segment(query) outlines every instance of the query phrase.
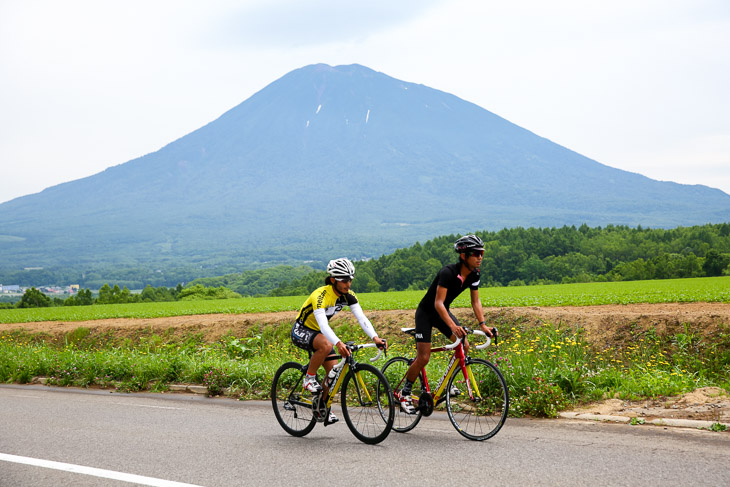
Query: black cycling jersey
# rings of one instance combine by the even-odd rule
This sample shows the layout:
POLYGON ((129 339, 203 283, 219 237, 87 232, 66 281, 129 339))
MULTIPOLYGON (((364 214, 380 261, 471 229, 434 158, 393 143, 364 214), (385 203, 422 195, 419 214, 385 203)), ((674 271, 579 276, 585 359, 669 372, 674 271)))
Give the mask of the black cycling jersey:
POLYGON ((455 298, 461 294, 465 289, 469 288, 474 290, 478 289, 480 281, 480 274, 478 268, 471 272, 463 281, 460 274, 461 266, 461 262, 444 266, 438 273, 429 288, 426 294, 422 299, 418 307, 424 311, 430 313, 437 314, 435 307, 435 300, 438 286, 446 287, 447 291, 444 301, 444 306, 448 309, 455 298))
POLYGON ((480 274, 478 269, 472 271, 463 281, 460 274, 461 262, 455 264, 444 266, 438 273, 418 307, 415 315, 416 333, 415 337, 417 342, 431 343, 431 331, 434 326, 446 336, 450 337, 452 333, 449 327, 438 314, 435 308, 435 301, 438 286, 446 287, 447 291, 444 304, 451 319, 457 326, 461 326, 457 319, 449 310, 450 303, 467 288, 477 290, 480 280, 480 274))

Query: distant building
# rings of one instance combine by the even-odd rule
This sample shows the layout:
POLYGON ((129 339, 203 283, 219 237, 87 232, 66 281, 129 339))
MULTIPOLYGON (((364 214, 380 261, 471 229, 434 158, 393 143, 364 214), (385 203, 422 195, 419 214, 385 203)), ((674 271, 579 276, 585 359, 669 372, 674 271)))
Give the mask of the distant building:
POLYGON ((5 293, 16 293, 20 292, 20 286, 18 285, 0 285, 0 292, 5 293))

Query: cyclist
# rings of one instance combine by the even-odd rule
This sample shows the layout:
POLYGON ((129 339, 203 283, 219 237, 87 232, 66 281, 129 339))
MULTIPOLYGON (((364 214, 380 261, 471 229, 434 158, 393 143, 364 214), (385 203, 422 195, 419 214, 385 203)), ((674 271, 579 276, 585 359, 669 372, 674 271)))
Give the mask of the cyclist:
MULTIPOLYGON (((327 360, 335 347, 338 354, 346 358, 350 353, 346 346, 337 336, 329 325, 329 320, 345 306, 349 307, 363 330, 380 347, 387 347, 386 341, 380 338, 364 313, 355 295, 350 289, 355 272, 354 264, 346 258, 340 258, 329 261, 327 268, 328 275, 325 280, 325 285, 315 290, 304 303, 292 328, 291 337, 293 343, 302 349, 313 352, 304 381, 303 386, 311 392, 327 394, 328 390, 319 384, 316 378, 317 371, 323 364, 326 376, 335 364, 334 356, 327 360)), ((339 420, 330 412, 328 422, 332 423, 339 420)))
MULTIPOLYGON (((411 389, 420 372, 429 363, 431 352, 431 340, 432 328, 436 328, 452 341, 467 335, 449 308, 454 299, 468 288, 470 290, 471 306, 482 330, 489 336, 493 336, 491 329, 487 327, 478 293, 480 278, 479 268, 481 264, 484 250, 483 242, 477 235, 468 235, 460 238, 454 243, 454 249, 459 255, 459 262, 445 266, 439 271, 425 295, 420 302, 415 313, 416 343, 417 353, 414 361, 409 368, 401 392, 400 407, 405 412, 413 415, 416 411, 411 400, 411 389)), ((465 341, 465 348, 468 352, 468 341, 465 341)))

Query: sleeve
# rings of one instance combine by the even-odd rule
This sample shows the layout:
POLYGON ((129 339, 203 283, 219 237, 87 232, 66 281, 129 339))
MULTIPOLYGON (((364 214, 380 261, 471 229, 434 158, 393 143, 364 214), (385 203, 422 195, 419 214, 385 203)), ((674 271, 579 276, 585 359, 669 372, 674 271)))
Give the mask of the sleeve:
POLYGON ((325 310, 322 308, 316 308, 313 313, 323 335, 335 346, 340 340, 329 325, 325 310))
POLYGON ((477 272, 474 278, 474 282, 471 283, 470 288, 473 290, 477 290, 479 286, 480 282, 480 274, 478 273, 477 272))
POLYGON ((350 309, 358 321, 361 327, 366 334, 372 339, 377 335, 376 331, 370 322, 364 314, 360 304, 355 302, 354 304, 350 305, 350 309))
POLYGON ((449 267, 444 267, 438 272, 437 276, 438 286, 444 287, 448 289, 450 286, 455 276, 452 271, 449 267))

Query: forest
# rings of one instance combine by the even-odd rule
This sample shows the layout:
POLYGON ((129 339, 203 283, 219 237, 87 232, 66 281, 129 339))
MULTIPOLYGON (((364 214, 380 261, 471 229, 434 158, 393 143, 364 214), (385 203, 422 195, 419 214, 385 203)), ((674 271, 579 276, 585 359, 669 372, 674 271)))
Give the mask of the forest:
MULTIPOLYGON (((492 232, 476 232, 485 241, 485 249, 481 270, 481 286, 506 286, 563 283, 641 280, 718 276, 730 274, 730 223, 669 229, 653 229, 610 225, 605 227, 567 226, 556 228, 513 228, 492 232)), ((411 246, 372 260, 355 263, 357 272, 352 288, 356 292, 371 292, 427 288, 442 265, 458 261, 452 246, 458 235, 448 235, 411 246)), ((280 285, 268 293, 275 296, 307 294, 323 282, 324 273, 319 271, 280 285)))
MULTIPOLYGON (((481 269, 481 286, 507 286, 562 283, 642 280, 720 276, 730 274, 730 223, 662 229, 610 225, 605 227, 571 226, 544 228, 506 228, 495 232, 487 231, 475 232, 485 241, 485 251, 481 269)), ((325 274, 322 270, 305 265, 296 266, 280 265, 255 270, 233 271, 214 277, 184 278, 185 274, 178 274, 177 289, 167 289, 159 273, 146 268, 141 276, 125 271, 126 279, 98 281, 99 276, 93 275, 93 283, 99 282, 98 286, 89 288, 102 290, 99 302, 113 302, 156 301, 181 299, 180 288, 205 288, 228 289, 241 296, 268 296, 305 295, 323 283, 325 274), (126 289, 143 289, 142 294, 130 294, 126 289)), ((445 235, 372 259, 355 261, 357 272, 352 288, 356 292, 426 289, 441 266, 458 260, 452 246, 458 235, 445 235)), ((76 299, 62 305, 85 304, 76 299)))

